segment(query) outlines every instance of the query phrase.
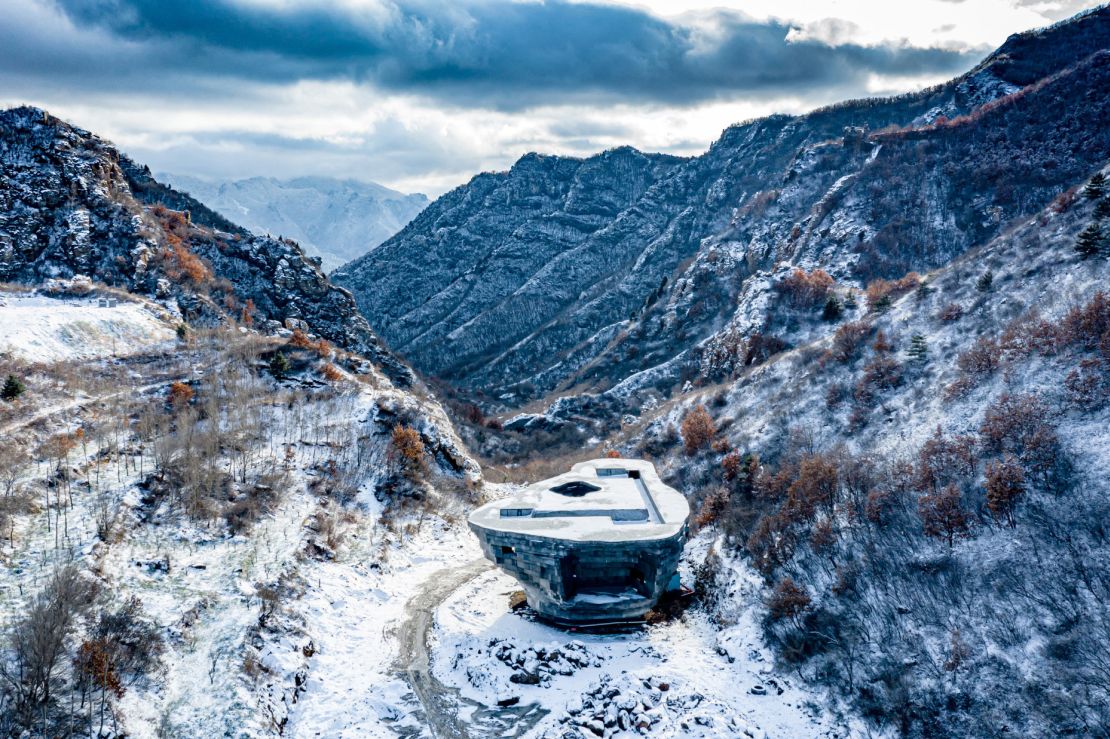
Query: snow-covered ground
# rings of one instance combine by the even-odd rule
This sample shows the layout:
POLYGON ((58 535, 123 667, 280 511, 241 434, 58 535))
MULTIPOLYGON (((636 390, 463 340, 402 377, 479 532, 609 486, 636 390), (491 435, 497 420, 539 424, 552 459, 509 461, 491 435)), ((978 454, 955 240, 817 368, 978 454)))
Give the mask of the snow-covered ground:
POLYGON ((46 362, 127 355, 167 348, 175 337, 175 328, 168 311, 151 307, 139 302, 117 301, 114 306, 101 306, 97 299, 78 298, 63 299, 33 294, 0 292, 0 354, 8 352, 27 361, 46 362))
MULTIPOLYGON (((462 697, 489 707, 499 703, 537 704, 546 715, 523 735, 528 737, 601 736, 633 736, 641 725, 650 736, 751 737, 832 737, 849 735, 836 720, 821 713, 822 696, 803 688, 796 679, 776 672, 757 623, 758 580, 740 564, 734 565, 750 587, 734 623, 723 630, 696 608, 675 621, 618 634, 570 633, 508 610, 509 597, 520 585, 499 570, 491 570, 469 581, 445 600, 436 613, 432 672, 443 684, 457 689, 462 697)), ((692 542, 688 563, 705 554, 706 541, 692 542)), ((692 576, 687 565, 682 573, 688 582, 692 576)))
POLYGON ((308 589, 298 606, 316 648, 303 695, 292 715, 287 734, 296 737, 392 737, 422 733, 423 713, 398 665, 401 631, 406 619, 406 605, 422 587, 448 569, 460 567, 481 557, 477 542, 464 526, 448 524, 438 517, 428 517, 418 532, 400 542, 387 543, 373 516, 355 532, 341 561, 318 564, 305 573, 308 589))
MULTIPOLYGON (((619 635, 568 634, 509 611, 508 596, 518 585, 486 562, 464 520, 470 507, 450 494, 440 495, 426 514, 414 509, 390 519, 374 495, 381 458, 368 465, 356 501, 342 510, 343 542, 324 555, 312 554, 313 518, 327 504, 310 485, 322 462, 371 438, 389 439, 375 419, 381 408, 416 402, 380 378, 367 385, 351 381, 332 400, 307 398, 301 408, 267 403, 261 417, 269 430, 271 452, 285 448, 290 485, 280 505, 235 536, 218 521, 197 521, 143 500, 139 462, 151 470, 152 452, 132 445, 124 457, 109 451, 93 485, 88 471, 76 474, 69 507, 60 518, 55 498, 52 521, 39 509, 17 519, 0 573, 3 621, 13 618, 58 562, 74 558, 88 566, 112 604, 136 595, 167 641, 158 672, 130 687, 119 703, 120 728, 136 738, 164 735, 338 737, 514 736, 535 739, 645 731, 651 736, 843 737, 851 734, 837 717, 822 712, 823 697, 775 670, 759 629, 761 582, 743 566, 732 562, 735 609, 723 627, 695 609, 679 620, 619 635), (117 535, 103 539, 96 530, 106 504, 115 514, 117 535), (60 519, 68 525, 67 536, 56 531, 60 519), (319 432, 325 422, 343 432, 319 432)), ((17 355, 38 361, 79 359, 95 354, 121 354, 173 346, 173 323, 132 302, 102 309, 94 302, 5 293, 0 330, 17 355)), ((91 411, 75 401, 70 412, 37 414, 44 428, 20 426, 29 444, 53 434, 73 433, 91 411)), ((705 555, 709 540, 692 541, 682 568, 685 582, 705 555)), ((72 459, 76 470, 98 453, 95 438, 72 459)), ((442 411, 422 406, 420 412, 448 436, 442 411)), ((163 388, 156 382, 141 393, 159 403, 163 388)), ((487 485, 486 494, 503 495, 511 490, 487 485)), ((28 468, 29 484, 46 468, 28 468)))
MULTIPOLYGON (((331 390, 283 402, 265 400, 277 396, 263 376, 260 455, 281 453, 289 480, 279 505, 242 532, 233 535, 221 520, 197 520, 147 494, 140 469, 149 475, 155 462, 151 445, 141 446, 125 432, 88 435, 70 454, 72 494, 43 493, 40 480, 51 464, 29 453, 17 485, 49 504, 48 513, 37 503, 16 514, 0 553, 0 626, 13 622, 61 562, 76 561, 99 582, 103 607, 110 608, 135 596, 166 642, 157 672, 129 687, 118 704, 118 726, 132 736, 268 736, 281 734, 303 736, 397 736, 388 721, 396 715, 410 732, 419 730, 419 706, 396 669, 396 630, 409 595, 447 564, 479 557, 478 545, 458 522, 416 512, 399 517, 395 530, 382 523, 382 505, 374 496, 389 439, 389 420, 379 423, 377 414, 407 409, 441 443, 456 444, 441 411, 393 388, 376 373, 367 383, 348 377, 331 390), (331 460, 354 456, 356 447, 367 460, 357 499, 338 511, 347 535, 334 554, 312 555, 313 517, 331 503, 311 485, 331 460), (97 532, 106 512, 116 521, 107 537, 97 532), (116 439, 127 451, 117 455, 116 439)), ((40 411, 29 405, 35 424, 15 423, 23 449, 34 449, 44 440, 109 422, 114 409, 98 402, 117 396, 119 385, 96 390, 87 403, 28 395, 28 403, 52 403, 40 411)), ((19 295, 16 302, 37 320, 60 305, 72 316, 72 302, 19 295)), ((21 355, 43 360, 52 356, 33 340, 43 332, 25 329, 16 338, 21 355)), ((168 381, 146 388, 134 388, 131 401, 161 406, 168 381)), ((64 338, 54 343, 52 359, 79 360, 85 348, 64 338)), ((109 369, 109 362, 89 361, 89 375, 109 369)), ((452 511, 451 499, 433 506, 444 517, 452 511)), ((295 380, 284 389, 302 392, 295 380)), ((309 376, 306 388, 321 386, 309 376)))

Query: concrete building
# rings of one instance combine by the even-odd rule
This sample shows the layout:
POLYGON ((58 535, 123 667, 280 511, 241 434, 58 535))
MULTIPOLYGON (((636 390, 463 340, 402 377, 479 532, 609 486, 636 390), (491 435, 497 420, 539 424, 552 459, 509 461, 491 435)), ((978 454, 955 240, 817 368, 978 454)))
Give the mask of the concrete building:
POLYGON ((686 539, 689 504, 681 493, 662 483, 652 464, 643 460, 599 459, 576 464, 565 474, 529 486, 517 494, 484 505, 470 514, 469 525, 480 540, 484 555, 520 581, 530 606, 544 617, 563 624, 581 624, 637 619, 647 613, 670 586, 676 586, 676 567, 686 539))

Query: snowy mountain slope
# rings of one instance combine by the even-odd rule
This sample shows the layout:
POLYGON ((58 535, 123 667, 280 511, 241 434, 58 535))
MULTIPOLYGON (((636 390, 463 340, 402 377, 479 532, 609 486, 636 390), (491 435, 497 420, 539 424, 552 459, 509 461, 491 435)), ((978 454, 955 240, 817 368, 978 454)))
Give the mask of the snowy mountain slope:
POLYGON ((64 300, 46 296, 0 292, 0 354, 9 353, 28 362, 47 362, 90 359, 111 356, 123 356, 140 352, 161 353, 175 340, 175 329, 181 319, 160 306, 146 305, 140 302, 121 302, 113 295, 113 304, 103 304, 97 299, 64 300))
MULTIPOLYGON (((0 356, 0 373, 19 373, 28 390, 9 406, 17 421, 6 425, 0 463, 6 491, 0 517, 5 535, 0 570, 0 622, 7 628, 0 644, 0 667, 16 665, 30 607, 45 591, 58 609, 57 573, 71 571, 89 587, 90 601, 71 603, 71 621, 60 621, 64 655, 50 677, 53 695, 26 713, 17 678, 4 683, 0 727, 7 734, 25 726, 42 733, 111 731, 140 737, 174 735, 280 735, 293 710, 309 705, 304 679, 326 666, 336 622, 312 617, 318 583, 343 576, 348 567, 379 569, 384 549, 397 552, 392 569, 401 569, 408 528, 419 529, 415 511, 456 512, 479 477, 477 467, 465 455, 442 409, 394 387, 360 358, 308 349, 248 331, 201 332, 159 355, 153 345, 143 357, 86 359, 79 344, 63 362, 33 365, 0 356), (112 630, 125 626, 149 642, 150 663, 109 662, 121 685, 102 689, 82 681, 80 656, 100 647, 96 635, 105 623, 113 636, 103 643, 112 651, 130 642, 112 630), (421 450, 411 469, 397 459, 391 433, 400 426, 414 430, 421 450), (277 351, 289 358, 290 370, 280 383, 263 370, 277 351), (39 413, 75 396, 86 400, 54 413, 39 413), (323 663, 310 660, 318 643, 323 663), (145 379, 162 380, 139 387, 139 371, 145 379)), ((299 724, 309 736, 326 731, 330 718, 310 712, 299 724)), ((387 655, 389 646, 378 638, 372 645, 387 655)))
POLYGON ((333 279, 356 294, 362 311, 388 330, 388 342, 429 372, 441 375, 453 365, 488 361, 494 348, 507 349, 558 313, 566 303, 616 280, 629 269, 643 248, 644 239, 634 252, 609 225, 683 161, 675 157, 643 154, 626 146, 584 160, 528 154, 508 172, 478 175, 471 183, 440 198, 393 239, 366 256, 334 272, 333 279), (602 251, 589 245, 600 240, 608 246, 602 251), (400 291, 398 279, 409 286, 400 291))
POLYGON ((335 272, 336 281, 352 290, 364 314, 418 369, 472 391, 511 392, 510 406, 569 387, 608 388, 634 373, 667 366, 672 385, 698 360, 689 348, 719 331, 747 280, 783 261, 826 268, 839 277, 864 281, 938 267, 972 246, 985 243, 1015 219, 1037 212, 1056 195, 1086 177, 1110 152, 1105 123, 1106 49, 1110 48, 1110 10, 1101 8, 1059 25, 1014 37, 968 74, 932 89, 895 98, 851 101, 798 117, 774 116, 729 127, 704 155, 666 166, 619 199, 608 198, 607 181, 640 156, 618 150, 582 162, 529 155, 507 173, 482 175, 430 205, 411 225, 370 255, 335 272), (580 198, 561 204, 571 171, 580 198))
POLYGON ((229 219, 255 233, 294 239, 310 257, 320 257, 324 271, 330 271, 365 254, 399 231, 429 203, 423 194, 405 194, 371 182, 320 177, 301 177, 287 180, 259 177, 221 182, 163 172, 157 176, 160 180, 190 195, 229 219))
MULTIPOLYGON (((611 441, 630 453, 660 455, 671 483, 700 498, 699 515, 725 532, 727 552, 745 557, 765 575, 768 604, 783 592, 784 615, 767 617, 764 625, 779 658, 839 692, 871 719, 903 736, 990 736, 1001 730, 1027 736, 1104 733, 1110 725, 1107 683, 1096 674, 1107 656, 1099 634, 1110 622, 1104 572, 1110 557, 1101 522, 1105 520, 1110 442, 1110 312, 1110 262, 1104 257, 1081 259, 1074 249, 1077 234, 1096 219, 1096 202, 1083 196, 1026 219, 984 246, 925 276, 926 289, 909 288, 886 309, 861 306, 831 324, 814 311, 778 325, 795 348, 663 407, 611 441), (686 455, 677 444, 682 421, 698 403, 709 409, 717 429, 715 440, 686 455)), ((735 577, 725 573, 716 580, 725 588, 735 577)))
POLYGON ((294 242, 250 235, 200 203, 154 180, 147 169, 133 162, 107 142, 35 108, 23 107, 0 112, 0 279, 35 284, 49 278, 81 275, 143 295, 174 299, 186 321, 205 323, 229 317, 276 327, 290 320, 305 322, 311 330, 340 345, 368 356, 402 384, 411 381, 411 371, 381 347, 348 293, 335 287, 294 242))

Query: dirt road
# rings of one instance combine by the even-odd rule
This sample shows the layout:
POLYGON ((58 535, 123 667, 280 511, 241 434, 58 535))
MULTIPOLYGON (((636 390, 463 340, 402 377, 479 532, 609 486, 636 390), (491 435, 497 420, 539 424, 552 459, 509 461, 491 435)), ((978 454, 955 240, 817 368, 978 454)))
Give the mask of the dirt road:
POLYGON ((402 675, 412 688, 424 709, 426 725, 436 739, 477 739, 487 737, 519 737, 528 731, 547 713, 536 704, 520 705, 507 708, 485 706, 461 697, 455 689, 447 687, 434 677, 430 668, 428 641, 434 621, 435 611, 444 600, 465 583, 490 569, 492 564, 483 558, 458 567, 441 570, 432 575, 406 605, 406 617, 399 631, 399 667, 402 675), (460 719, 460 713, 468 714, 468 720, 460 719))

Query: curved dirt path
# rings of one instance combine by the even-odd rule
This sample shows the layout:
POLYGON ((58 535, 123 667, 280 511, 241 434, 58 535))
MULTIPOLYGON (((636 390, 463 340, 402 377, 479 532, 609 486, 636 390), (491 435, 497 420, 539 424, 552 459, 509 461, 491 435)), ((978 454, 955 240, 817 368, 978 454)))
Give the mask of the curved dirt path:
POLYGON ((480 737, 519 737, 533 727, 547 712, 535 704, 519 705, 507 708, 485 706, 461 697, 457 690, 443 685, 431 672, 428 643, 437 609, 443 601, 462 585, 492 568, 492 564, 483 557, 458 567, 442 569, 432 574, 405 606, 405 619, 398 632, 399 651, 398 664, 402 676, 411 687, 423 707, 427 726, 436 739, 476 739, 480 737), (460 719, 460 710, 467 707, 468 719, 460 719))

